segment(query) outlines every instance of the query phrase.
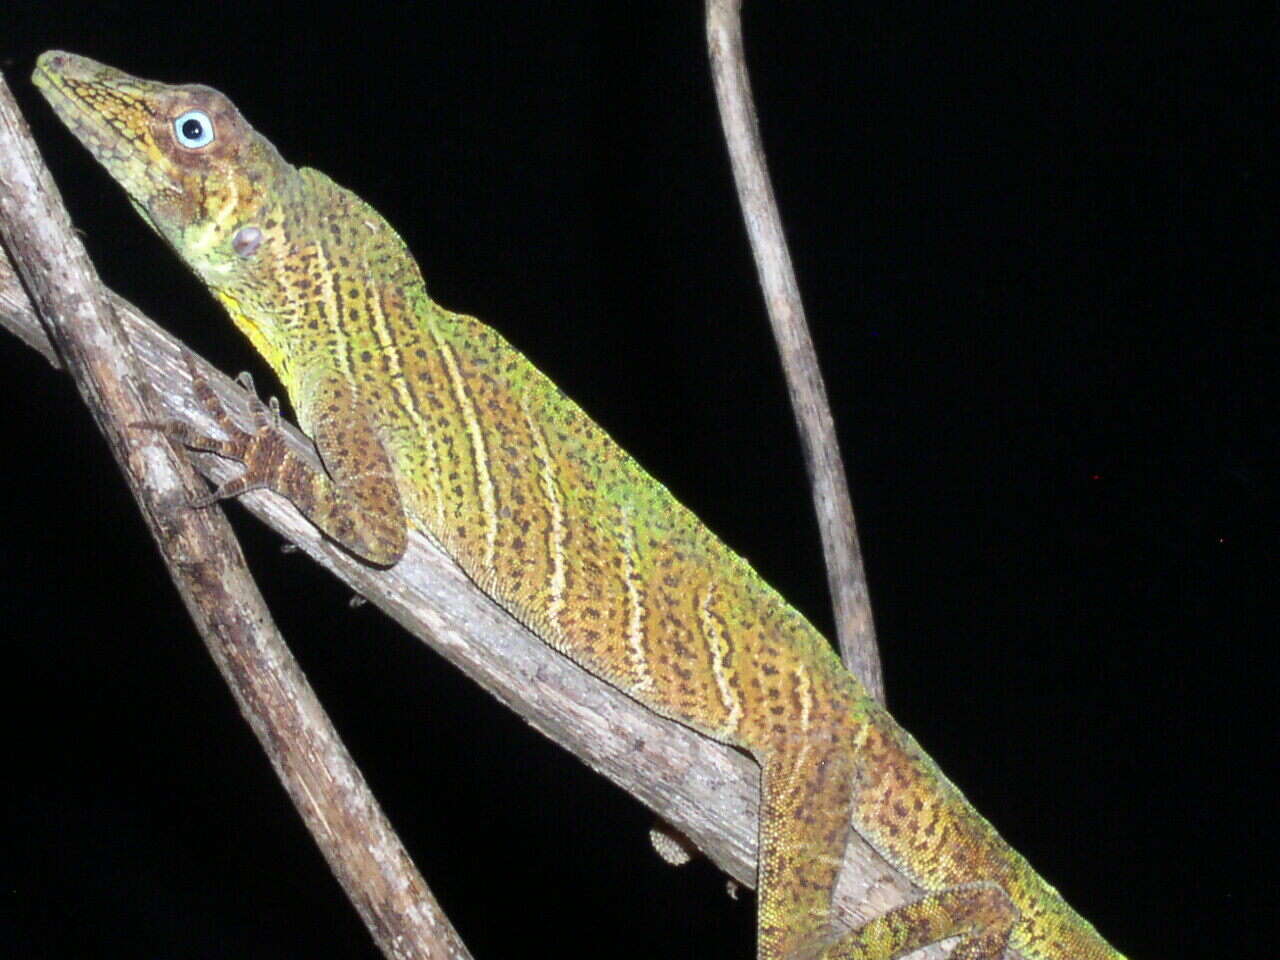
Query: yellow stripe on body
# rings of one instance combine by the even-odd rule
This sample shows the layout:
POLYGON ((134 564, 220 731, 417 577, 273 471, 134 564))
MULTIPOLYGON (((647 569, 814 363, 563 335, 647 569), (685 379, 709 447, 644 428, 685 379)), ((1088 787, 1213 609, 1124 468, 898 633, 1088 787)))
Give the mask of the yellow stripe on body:
POLYGON ((559 636, 563 636, 561 617, 564 609, 567 585, 566 550, 568 530, 559 488, 556 481, 554 464, 544 432, 529 409, 523 393, 520 397, 520 406, 533 441, 535 454, 539 462, 539 479, 550 520, 547 535, 547 549, 548 563, 546 614, 549 624, 559 636))
MULTIPOLYGON (((383 357, 387 358, 387 381, 399 409, 410 421, 415 439, 420 443, 427 459, 416 476, 426 476, 430 481, 436 515, 436 530, 443 529, 445 520, 444 497, 441 468, 435 434, 421 412, 424 408, 417 396, 404 369, 401 349, 395 343, 388 318, 382 304, 381 287, 370 292, 369 303, 371 327, 383 357)), ((372 274, 366 263, 366 274, 372 274)))
POLYGON ((811 726, 812 696, 812 682, 807 669, 803 664, 797 663, 792 672, 795 683, 794 693, 799 706, 799 721, 800 731, 797 736, 802 739, 802 745, 796 756, 791 775, 792 779, 803 776, 803 772, 809 768, 809 757, 812 747, 808 737, 811 726))
POLYGON ((644 599, 636 582, 637 573, 635 563, 636 551, 634 526, 628 512, 623 510, 622 576, 628 602, 627 641, 627 654, 634 690, 641 693, 651 693, 654 688, 654 678, 651 672, 645 644, 646 636, 644 621, 645 617, 644 599))
POLYGON ((488 457, 485 446, 482 427, 473 404, 467 395, 466 387, 453 349, 433 327, 432 333, 450 379, 455 400, 460 414, 463 418, 472 450, 475 479, 481 507, 485 522, 485 547, 483 561, 486 576, 492 577, 496 574, 495 559, 498 530, 498 521, 495 491, 488 467, 488 457))
POLYGON ((708 585, 701 598, 698 609, 700 624, 705 642, 711 658, 710 663, 721 703, 725 711, 725 719, 718 729, 719 736, 728 737, 737 731, 742 719, 743 711, 740 699, 730 684, 730 669, 725 661, 732 650, 722 625, 713 608, 716 586, 714 582, 708 585))

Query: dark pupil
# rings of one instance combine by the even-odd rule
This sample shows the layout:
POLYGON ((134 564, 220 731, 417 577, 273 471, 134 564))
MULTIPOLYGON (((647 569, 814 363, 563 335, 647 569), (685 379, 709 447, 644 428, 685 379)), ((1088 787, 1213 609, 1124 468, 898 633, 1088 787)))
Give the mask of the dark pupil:
POLYGON ((185 138, 192 141, 197 141, 201 139, 203 135, 203 128, 201 122, 194 118, 189 118, 182 123, 181 132, 185 138))

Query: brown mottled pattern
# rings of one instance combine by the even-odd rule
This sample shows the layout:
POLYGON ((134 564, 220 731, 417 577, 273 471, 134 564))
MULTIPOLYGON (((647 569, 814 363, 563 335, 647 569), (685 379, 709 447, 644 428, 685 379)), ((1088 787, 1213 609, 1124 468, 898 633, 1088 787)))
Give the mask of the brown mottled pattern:
POLYGON ((826 640, 494 330, 430 301, 415 263, 395 232, 369 206, 316 171, 293 169, 215 90, 150 83, 70 54, 44 54, 34 78, 59 114, 125 188, 139 209, 208 285, 281 378, 305 431, 314 439, 328 474, 312 470, 273 442, 269 424, 220 442, 171 428, 180 439, 245 461, 245 474, 218 495, 262 485, 285 492, 326 533, 366 560, 395 563, 409 524, 432 534, 480 586, 552 645, 655 710, 751 752, 762 766, 759 957, 887 958, 957 933, 966 958, 994 960, 1009 942, 1031 958, 1089 960, 1119 956, 997 836, 905 732, 845 673, 826 640), (930 894, 851 933, 828 929, 830 899, 850 825, 930 894), (203 111, 217 136, 198 150, 179 145, 172 121, 192 108, 203 111), (262 233, 242 257, 232 240, 247 227, 262 233))

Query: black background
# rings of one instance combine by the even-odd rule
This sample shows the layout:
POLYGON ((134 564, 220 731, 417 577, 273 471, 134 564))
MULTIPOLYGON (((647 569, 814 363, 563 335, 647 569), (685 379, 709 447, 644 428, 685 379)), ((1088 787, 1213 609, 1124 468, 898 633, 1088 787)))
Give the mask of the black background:
MULTIPOLYGON (((1277 264, 1276 131, 1280 78, 1276 6, 1057 4, 748 3, 748 51, 773 173, 847 456, 894 711, 1000 831, 1131 957, 1226 955, 1260 937, 1265 838, 1274 832, 1274 712, 1260 696, 1275 685, 1277 264)), ((736 208, 703 53, 700 4, 561 3, 356 4, 286 13, 263 4, 7 4, 0 22, 0 58, 106 281, 226 369, 265 371, 210 298, 130 210, 122 194, 55 120, 28 80, 37 53, 59 46, 152 78, 219 87, 293 162, 320 168, 382 210, 415 250, 434 297, 496 325, 822 628, 830 625, 820 553, 791 422, 736 208)), ((189 625, 110 461, 66 379, 5 336, 0 394, 3 410, 0 719, 6 783, 0 796, 0 954, 24 957, 370 957, 376 953, 279 790, 189 625)), ((281 626, 410 849, 477 957, 751 957, 753 900, 731 901, 708 865, 671 872, 646 847, 647 812, 535 733, 372 609, 349 611, 347 591, 246 520, 242 536, 281 626)))

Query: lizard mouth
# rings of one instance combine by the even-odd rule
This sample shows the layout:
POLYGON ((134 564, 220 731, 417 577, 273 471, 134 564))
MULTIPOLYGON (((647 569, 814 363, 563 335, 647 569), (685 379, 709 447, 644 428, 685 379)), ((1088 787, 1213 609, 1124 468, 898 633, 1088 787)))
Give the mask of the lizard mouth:
POLYGON ((48 51, 38 58, 32 81, 62 121, 75 132, 97 159, 106 164, 111 156, 124 155, 127 140, 124 129, 107 118, 118 114, 112 108, 115 97, 108 99, 102 86, 94 83, 94 75, 108 69, 90 59, 59 51, 48 51))
POLYGON ((152 137, 154 113, 142 95, 148 83, 85 57, 61 51, 48 51, 38 58, 31 80, 61 120, 124 188, 134 205, 154 228, 157 224, 148 209, 157 198, 178 192, 178 185, 168 173, 169 165, 152 137))

